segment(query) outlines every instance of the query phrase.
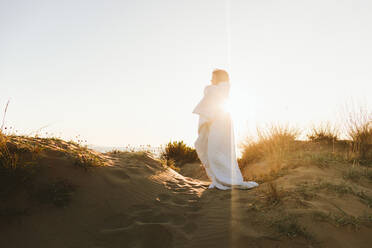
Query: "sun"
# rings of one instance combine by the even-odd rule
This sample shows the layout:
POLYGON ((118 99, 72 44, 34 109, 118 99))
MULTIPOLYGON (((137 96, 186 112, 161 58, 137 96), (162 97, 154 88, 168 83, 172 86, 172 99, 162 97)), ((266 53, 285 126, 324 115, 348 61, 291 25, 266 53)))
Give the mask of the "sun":
POLYGON ((255 108, 256 110, 255 101, 255 97, 248 93, 242 92, 233 91, 229 98, 224 101, 222 105, 223 110, 229 113, 234 124, 233 124, 236 136, 240 138, 244 137, 245 133, 252 129, 252 124, 254 127, 255 121, 255 108))
POLYGON ((223 102, 222 107, 224 111, 230 113, 231 117, 232 118, 234 122, 240 122, 244 120, 246 116, 246 109, 244 109, 244 106, 239 103, 235 98, 235 100, 232 98, 228 98, 223 102))
POLYGON ((224 101, 222 105, 223 111, 230 113, 231 113, 231 106, 230 99, 228 99, 224 101))
POLYGON ((225 100, 222 105, 223 111, 224 111, 230 114, 231 118, 235 125, 234 125, 236 129, 239 128, 240 130, 241 125, 244 124, 244 120, 246 119, 245 112, 243 106, 239 105, 239 103, 235 100, 234 102, 234 99, 229 98, 225 100))

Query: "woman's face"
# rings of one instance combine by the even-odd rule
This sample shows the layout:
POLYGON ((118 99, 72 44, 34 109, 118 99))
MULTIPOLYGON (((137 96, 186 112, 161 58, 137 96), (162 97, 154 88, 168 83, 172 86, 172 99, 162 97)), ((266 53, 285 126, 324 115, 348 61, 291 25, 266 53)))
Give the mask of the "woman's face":
POLYGON ((217 78, 215 74, 213 72, 212 75, 211 83, 214 85, 218 84, 217 78))
POLYGON ((212 85, 216 85, 220 83, 221 82, 225 82, 225 81, 229 82, 229 80, 227 77, 226 80, 223 78, 219 78, 217 74, 213 73, 212 72, 212 77, 211 81, 212 85))

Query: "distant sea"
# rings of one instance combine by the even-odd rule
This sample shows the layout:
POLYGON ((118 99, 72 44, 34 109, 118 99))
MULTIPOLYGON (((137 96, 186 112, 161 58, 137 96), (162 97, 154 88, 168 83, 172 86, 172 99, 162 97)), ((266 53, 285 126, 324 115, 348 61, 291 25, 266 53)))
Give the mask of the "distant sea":
POLYGON ((157 157, 159 157, 162 149, 162 147, 154 147, 146 145, 136 146, 125 146, 120 147, 116 146, 103 146, 91 145, 87 145, 88 147, 89 148, 99 152, 103 153, 115 150, 122 151, 145 151, 143 150, 149 151, 155 155, 157 157))

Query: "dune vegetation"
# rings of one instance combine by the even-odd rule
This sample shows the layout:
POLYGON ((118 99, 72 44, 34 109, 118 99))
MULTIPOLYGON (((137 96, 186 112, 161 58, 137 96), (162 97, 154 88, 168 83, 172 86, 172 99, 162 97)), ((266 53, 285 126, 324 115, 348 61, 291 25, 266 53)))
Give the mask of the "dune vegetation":
POLYGON ((242 145, 242 156, 237 160, 245 180, 256 180, 260 186, 251 190, 228 190, 208 189, 209 181, 194 149, 181 141, 168 142, 158 158, 148 151, 121 151, 115 150, 105 153, 96 152, 79 143, 55 138, 42 138, 9 134, 3 128, 0 133, 0 239, 4 247, 232 247, 370 247, 372 226, 372 116, 370 112, 350 112, 342 128, 326 122, 306 130, 286 125, 275 124, 257 129, 257 139, 247 139, 242 145), (302 135, 307 139, 298 139, 302 135))

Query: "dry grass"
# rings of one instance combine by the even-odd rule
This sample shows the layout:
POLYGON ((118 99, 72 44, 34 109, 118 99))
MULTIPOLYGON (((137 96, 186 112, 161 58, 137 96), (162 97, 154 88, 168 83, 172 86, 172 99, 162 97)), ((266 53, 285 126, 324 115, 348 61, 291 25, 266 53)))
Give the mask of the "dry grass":
POLYGON ((53 156, 62 156, 70 160, 71 164, 86 170, 93 167, 104 165, 104 159, 97 154, 85 147, 58 139, 39 138, 23 136, 16 136, 12 135, 8 136, 0 132, 0 199, 8 199, 10 196, 30 187, 33 183, 36 175, 40 174, 40 170, 45 167, 41 161, 44 157, 53 156))
POLYGON ((0 168, 6 170, 4 169, 8 170, 15 169, 17 166, 18 158, 17 154, 10 152, 8 148, 7 143, 8 140, 6 136, 0 130, 0 168))
MULTIPOLYGON (((257 129, 257 139, 248 138, 241 144, 242 152, 242 156, 238 159, 238 163, 241 169, 246 173, 245 177, 250 179, 267 181, 272 179, 279 175, 281 170, 288 168, 293 168, 301 166, 310 166, 315 165, 321 168, 327 168, 341 164, 365 165, 368 166, 372 165, 372 112, 366 108, 359 107, 347 110, 345 120, 339 125, 332 124, 329 122, 324 122, 317 126, 313 126, 307 133, 308 141, 297 140, 301 133, 300 129, 284 125, 272 124, 265 127, 257 129), (347 139, 339 140, 343 134, 347 139)), ((366 170, 363 175, 351 170, 344 174, 345 179, 352 180, 357 180, 361 177, 370 178, 372 173, 366 170)))
POLYGON ((305 164, 318 166, 320 168, 327 168, 330 166, 342 163, 348 163, 347 157, 341 152, 334 152, 324 149, 326 150, 320 151, 315 151, 313 150, 300 152, 296 155, 298 155, 297 159, 305 164))
POLYGON ((77 187, 65 179, 56 180, 46 177, 48 168, 54 165, 58 166, 60 161, 68 166, 70 164, 86 170, 95 166, 99 166, 104 165, 104 158, 98 154, 78 144, 74 144, 58 139, 39 138, 23 136, 5 135, 0 132, 0 215, 1 221, 14 221, 18 216, 29 214, 34 209, 29 206, 40 206, 37 204, 45 204, 52 205, 56 207, 65 207, 69 204, 77 187), (17 199, 23 199, 22 205, 19 204, 17 199), (57 161, 55 163, 49 161, 57 161))
POLYGON ((357 166, 353 165, 352 167, 347 170, 343 172, 343 178, 347 180, 350 180, 356 182, 360 181, 362 178, 366 178, 368 181, 372 182, 372 169, 367 167, 367 168, 356 165, 357 166))
POLYGON ((360 191, 353 189, 352 185, 347 182, 343 181, 336 183, 320 180, 315 183, 309 183, 298 185, 295 192, 309 196, 311 197, 307 199, 311 199, 317 196, 317 192, 318 193, 323 190, 327 191, 329 193, 336 193, 340 197, 348 194, 357 197, 363 204, 367 205, 368 209, 372 207, 372 196, 368 195, 364 190, 360 191))
POLYGON ((39 168, 39 167, 35 160, 35 156, 32 155, 30 160, 24 158, 25 153, 29 153, 27 149, 13 149, 9 148, 9 141, 7 136, 0 132, 0 198, 6 197, 13 192, 17 190, 18 188, 23 187, 32 180, 33 176, 39 168))
POLYGON ((294 142, 301 133, 297 128, 290 127, 287 125, 276 125, 272 124, 266 128, 259 128, 257 131, 259 141, 262 145, 263 152, 269 156, 272 159, 280 161, 290 152, 293 147, 294 142))
POLYGON ((267 182, 266 190, 264 191, 267 202, 271 205, 276 205, 281 202, 282 196, 282 192, 279 191, 276 184, 273 182, 269 182, 268 184, 267 182))
POLYGON ((3 133, 4 129, 5 119, 6 115, 10 100, 8 100, 3 114, 2 123, 0 128, 0 132, 3 133))
POLYGON ((114 149, 108 152, 107 153, 107 154, 114 155, 120 155, 123 151, 116 149, 114 149))
POLYGON ((298 220, 297 216, 288 213, 284 213, 278 217, 272 219, 270 225, 276 229, 276 231, 280 233, 280 234, 292 239, 298 237, 302 237, 308 240, 313 241, 314 241, 314 238, 312 234, 306 230, 306 228, 301 225, 298 220))
POLYGON ((324 189, 330 192, 332 192, 336 193, 340 196, 342 196, 346 194, 353 194, 354 192, 351 186, 348 185, 343 182, 341 182, 337 183, 337 184, 325 181, 320 181, 320 182, 314 185, 313 189, 316 190, 320 190, 324 189))
POLYGON ((307 182, 301 183, 295 186, 297 187, 294 189, 294 193, 301 196, 304 200, 311 200, 317 197, 317 195, 315 191, 310 188, 308 183, 307 182))
POLYGON ((360 201, 368 206, 368 208, 372 208, 372 197, 366 194, 366 192, 362 191, 358 192, 355 192, 354 194, 359 197, 360 201))
POLYGON ((279 165, 283 163, 286 159, 288 154, 294 149, 294 142, 301 132, 298 128, 291 127, 288 125, 278 125, 272 124, 264 128, 258 128, 257 130, 258 140, 248 139, 243 143, 243 152, 241 157, 238 162, 242 165, 246 165, 254 162, 258 162, 264 160, 269 161, 273 164, 279 165))
POLYGON ((349 226, 353 228, 354 230, 358 230, 360 228, 361 224, 369 225, 371 221, 369 216, 361 216, 355 217, 351 215, 349 215, 342 211, 339 212, 341 213, 336 213, 328 212, 327 214, 323 212, 313 212, 312 215, 313 220, 318 221, 327 222, 332 224, 337 227, 342 227, 349 226))
POLYGON ((352 106, 354 107, 346 107, 346 119, 344 124, 345 132, 349 140, 351 140, 351 157, 355 160, 359 161, 372 160, 372 154, 371 150, 372 144, 372 111, 371 111, 365 107, 360 106, 358 107, 352 106))
POLYGON ((316 126, 311 126, 310 131, 307 135, 308 139, 314 142, 320 142, 330 144, 334 144, 338 139, 338 137, 340 133, 340 129, 335 125, 333 125, 329 122, 324 122, 316 126))
MULTIPOLYGON (((367 123, 371 123, 365 115, 353 115, 354 125, 349 126, 349 137, 354 140, 339 140, 339 129, 327 122, 313 128, 308 135, 310 141, 302 141, 297 139, 301 133, 298 128, 291 128, 287 125, 270 125, 265 129, 257 129, 258 137, 256 140, 252 139, 246 139, 241 146, 243 150, 241 158, 238 158, 238 164, 247 179, 263 182, 275 179, 281 175, 283 170, 303 166, 317 166, 324 169, 342 164, 367 165, 372 165, 372 145, 369 140, 371 129, 366 129, 367 123), (365 123, 359 125, 356 123, 365 123), (352 144, 352 149, 349 148, 352 144)), ((344 179, 355 180, 361 176, 367 178, 371 178, 371 172, 367 169, 363 174, 357 175, 355 171, 344 172, 344 179)))

